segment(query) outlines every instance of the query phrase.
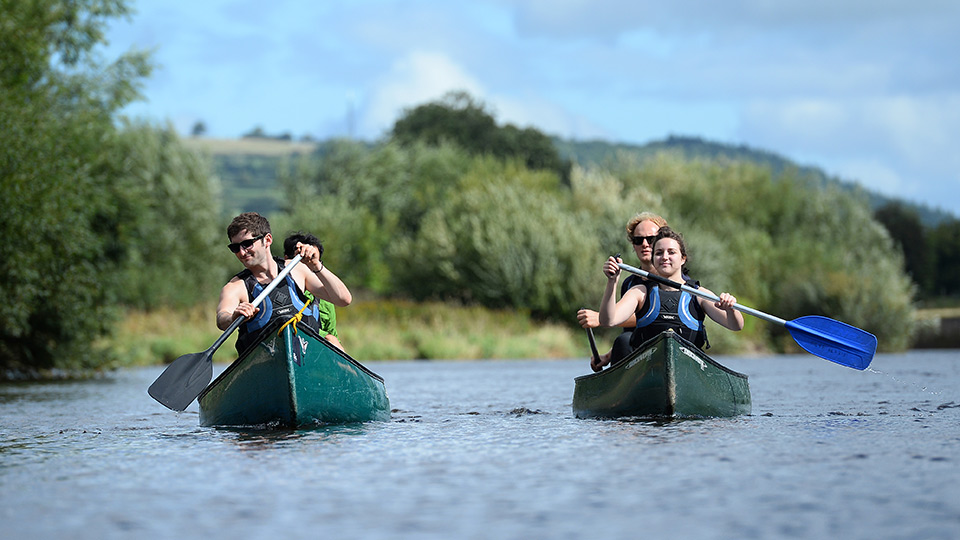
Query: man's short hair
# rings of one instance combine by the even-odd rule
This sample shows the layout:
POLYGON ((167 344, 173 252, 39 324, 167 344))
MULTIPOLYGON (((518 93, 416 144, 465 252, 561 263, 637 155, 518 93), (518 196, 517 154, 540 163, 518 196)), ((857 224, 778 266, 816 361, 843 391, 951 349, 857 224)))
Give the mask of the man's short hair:
POLYGON ((269 221, 257 212, 245 212, 235 217, 228 226, 226 230, 228 239, 231 239, 238 234, 245 230, 255 237, 264 235, 271 234, 269 221))

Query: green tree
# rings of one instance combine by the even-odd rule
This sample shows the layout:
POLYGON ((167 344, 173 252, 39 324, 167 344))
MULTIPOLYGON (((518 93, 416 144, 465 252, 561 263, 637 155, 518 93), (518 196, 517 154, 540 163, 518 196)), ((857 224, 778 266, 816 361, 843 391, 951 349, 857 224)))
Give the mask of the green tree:
POLYGON ((262 126, 256 126, 250 131, 242 135, 242 138, 269 138, 262 126))
POLYGON ((435 298, 452 299, 498 308, 508 307, 527 311, 540 317, 571 321, 576 310, 592 297, 593 284, 600 282, 599 262, 602 258, 600 247, 592 236, 592 228, 579 226, 588 220, 588 215, 571 210, 570 191, 557 189, 557 176, 541 171, 530 171, 517 161, 500 162, 491 158, 474 158, 470 169, 457 180, 457 186, 426 213, 423 225, 414 237, 401 239, 395 246, 397 280, 403 291, 419 299, 435 298))
POLYGON ((960 220, 953 219, 942 223, 931 231, 931 243, 933 247, 936 272, 933 288, 934 293, 941 296, 960 296, 960 220))
MULTIPOLYGON (((713 290, 734 292, 743 303, 787 319, 819 313, 877 333, 884 351, 906 348, 912 331, 912 284, 903 271, 903 259, 884 227, 874 220, 866 202, 850 193, 821 189, 793 170, 774 175, 769 168, 723 158, 691 161, 667 154, 643 161, 626 156, 607 169, 572 170, 570 185, 563 185, 553 172, 529 169, 522 160, 472 155, 455 144, 391 143, 370 147, 343 141, 326 148, 322 157, 303 160, 285 177, 292 228, 307 228, 329 242, 325 257, 352 286, 368 288, 381 294, 476 303, 498 308, 509 307, 571 324, 576 307, 596 305, 605 283, 599 269, 605 256, 619 252, 632 259, 623 224, 636 213, 645 210, 661 213, 687 238, 691 275, 713 290)), ((793 342, 782 327, 752 322, 744 335, 786 350, 793 342)), ((716 345, 737 345, 738 335, 716 331, 710 340, 716 345)))
POLYGON ((193 306, 200 299, 215 296, 230 272, 234 259, 223 246, 226 239, 220 219, 220 186, 208 160, 184 146, 172 126, 161 128, 141 122, 124 122, 109 162, 115 169, 110 174, 111 182, 104 187, 111 204, 99 211, 96 220, 98 233, 104 238, 107 255, 117 275, 113 283, 117 301, 126 306, 149 310, 164 305, 193 306))
POLYGON ((191 130, 191 136, 196 137, 200 137, 204 136, 207 132, 207 128, 206 124, 202 121, 196 121, 191 130))
POLYGON ((393 126, 392 139, 405 146, 419 141, 433 146, 445 142, 455 144, 475 155, 490 155, 502 160, 520 158, 530 169, 554 171, 565 183, 569 182, 572 163, 561 158, 551 139, 534 128, 520 129, 513 125, 497 126, 494 116, 479 102, 463 91, 447 93, 441 100, 421 105, 405 111, 393 126))
POLYGON ((424 215, 456 186, 456 181, 469 167, 470 159, 462 149, 448 144, 432 147, 419 143, 406 148, 392 142, 369 149, 362 144, 341 139, 326 145, 321 158, 304 157, 290 170, 281 170, 280 182, 284 186, 290 219, 288 224, 278 220, 280 227, 309 230, 330 246, 323 257, 335 264, 338 274, 352 283, 385 293, 391 291, 395 270, 390 261, 390 253, 398 239, 414 235, 419 230, 424 215))
POLYGON ((917 211, 898 202, 892 202, 876 210, 874 216, 887 230, 897 247, 903 254, 907 272, 911 277, 925 296, 933 292, 935 268, 933 261, 934 254, 929 244, 927 230, 923 225, 917 211))
POLYGON ((129 14, 123 1, 0 0, 0 119, 0 192, 6 208, 0 214, 0 233, 6 240, 0 246, 0 293, 6 305, 0 312, 0 377, 16 372, 37 372, 54 368, 94 368, 104 361, 94 345, 107 330, 111 319, 108 286, 116 273, 109 263, 97 220, 110 201, 103 188, 109 181, 111 146, 115 135, 114 114, 136 97, 140 81, 151 71, 146 53, 131 52, 107 64, 99 58, 96 46, 103 41, 103 30, 108 20, 129 14))
POLYGON ((465 92, 450 92, 440 100, 424 104, 405 111, 395 123, 392 132, 392 138, 404 146, 419 141, 432 145, 437 145, 443 142, 453 143, 473 153, 493 153, 496 146, 496 135, 497 127, 494 117, 488 112, 483 104, 477 101, 465 92))

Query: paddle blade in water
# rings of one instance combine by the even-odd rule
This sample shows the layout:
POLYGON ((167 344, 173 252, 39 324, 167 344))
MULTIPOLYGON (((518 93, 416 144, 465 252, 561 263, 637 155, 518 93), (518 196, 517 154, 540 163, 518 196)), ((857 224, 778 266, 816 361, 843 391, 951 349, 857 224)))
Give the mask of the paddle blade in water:
POLYGON ((806 351, 817 356, 854 369, 863 370, 868 367, 876 352, 878 341, 874 335, 851 325, 821 316, 806 316, 791 321, 787 321, 785 325, 797 343, 806 351))
POLYGON ((148 389, 148 394, 166 407, 176 411, 183 411, 203 390, 209 383, 212 378, 212 354, 209 350, 204 352, 188 354, 180 357, 167 367, 148 389))

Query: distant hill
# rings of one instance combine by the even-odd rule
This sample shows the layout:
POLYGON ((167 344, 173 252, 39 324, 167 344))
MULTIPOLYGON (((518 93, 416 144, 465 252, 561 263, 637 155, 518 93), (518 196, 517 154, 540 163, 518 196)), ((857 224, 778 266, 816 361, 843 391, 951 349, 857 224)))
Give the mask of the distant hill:
POLYGON ((271 138, 251 137, 236 139, 216 139, 191 137, 183 139, 184 145, 210 156, 215 172, 220 179, 223 187, 222 209, 225 215, 233 215, 245 211, 256 211, 268 216, 282 209, 283 195, 277 180, 277 170, 283 161, 297 156, 314 153, 320 145, 315 142, 294 141, 271 138))
MULTIPOLYGON (((768 166, 775 175, 791 169, 817 186, 837 185, 842 189, 864 192, 874 209, 896 201, 916 211, 922 222, 929 227, 957 218, 949 213, 926 206, 888 197, 862 187, 854 182, 827 175, 822 169, 810 166, 803 166, 774 153, 741 145, 733 145, 707 141, 700 138, 671 136, 664 140, 638 145, 615 143, 604 141, 576 141, 553 138, 554 143, 562 157, 585 167, 602 166, 615 160, 620 153, 633 155, 642 160, 652 157, 661 152, 670 152, 689 158, 742 160, 768 166)), ((271 138, 246 137, 239 139, 184 138, 184 144, 211 156, 215 171, 222 181, 224 192, 224 212, 230 214, 242 211, 256 211, 268 214, 278 211, 282 204, 282 194, 276 178, 277 169, 284 160, 300 155, 323 153, 326 142, 294 141, 271 138)))
POLYGON ((751 148, 744 145, 732 145, 706 141, 697 137, 686 137, 672 136, 664 140, 640 145, 619 144, 602 141, 570 141, 554 138, 554 143, 563 157, 571 160, 583 166, 601 166, 614 160, 619 153, 631 154, 640 159, 650 158, 660 152, 669 152, 681 155, 689 159, 716 159, 722 157, 733 160, 742 160, 768 166, 775 175, 791 169, 796 171, 798 176, 808 179, 813 185, 823 187, 834 185, 846 190, 863 192, 874 210, 893 202, 899 202, 905 207, 916 211, 922 223, 929 227, 957 218, 950 213, 923 205, 885 196, 853 182, 828 175, 820 168, 800 165, 772 152, 751 148))
POLYGON ((252 155, 278 157, 287 156, 300 153, 305 154, 313 152, 319 144, 311 141, 294 141, 271 138, 248 137, 237 139, 220 139, 196 137, 192 137, 182 140, 186 145, 194 149, 207 152, 215 156, 240 155, 252 155))

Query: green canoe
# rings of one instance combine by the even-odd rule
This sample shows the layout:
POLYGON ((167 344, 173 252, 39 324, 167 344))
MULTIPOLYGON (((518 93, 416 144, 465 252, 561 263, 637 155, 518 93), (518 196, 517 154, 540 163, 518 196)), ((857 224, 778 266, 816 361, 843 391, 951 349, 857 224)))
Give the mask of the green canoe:
POLYGON ((302 326, 295 332, 291 325, 278 332, 279 325, 273 325, 263 331, 263 338, 223 371, 199 396, 201 426, 256 426, 260 425, 294 427, 327 423, 345 423, 390 419, 390 406, 383 379, 309 329, 302 326))
POLYGON ((625 358, 603 371, 575 378, 573 413, 577 418, 655 417, 721 417, 751 413, 751 398, 747 376, 728 369, 712 359, 692 344, 668 330, 649 341, 625 358))

